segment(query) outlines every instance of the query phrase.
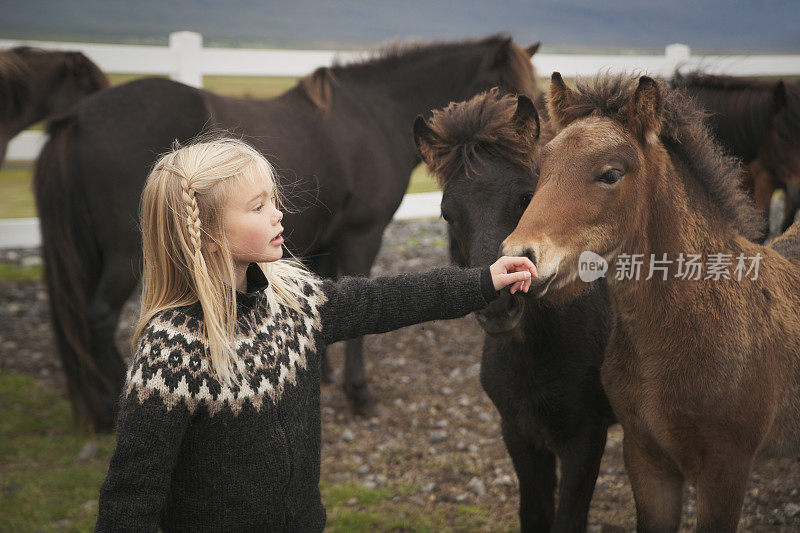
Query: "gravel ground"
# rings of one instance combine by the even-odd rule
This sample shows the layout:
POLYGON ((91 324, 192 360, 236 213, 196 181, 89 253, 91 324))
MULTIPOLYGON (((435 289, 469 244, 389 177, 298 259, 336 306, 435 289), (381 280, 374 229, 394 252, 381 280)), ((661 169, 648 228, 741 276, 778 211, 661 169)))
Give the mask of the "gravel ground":
MULTIPOLYGON (((337 383, 323 386, 323 480, 359 483, 369 487, 389 487, 406 482, 420 489, 407 495, 400 490, 394 501, 418 508, 421 513, 446 506, 476 505, 488 508, 498 524, 516 521, 518 497, 515 475, 500 435, 498 414, 481 389, 478 378, 482 333, 472 316, 457 320, 429 323, 365 339, 366 370, 380 405, 374 418, 353 418, 340 387, 343 352, 341 343, 330 348, 337 383)), ((64 391, 64 381, 54 348, 47 310, 47 298, 41 282, 0 283, 0 370, 31 375, 52 388, 64 391)), ((752 475, 740 525, 741 531, 800 531, 800 460, 783 459, 758 463, 752 475)), ((392 223, 372 275, 417 271, 447 263, 444 222, 437 220, 392 223)), ((589 531, 631 531, 635 529, 634 503, 622 461, 621 446, 622 431, 618 426, 612 428, 592 504, 589 531)), ((0 251, 0 262, 31 265, 39 261, 38 250, 0 251)), ((133 300, 126 305, 117 338, 121 350, 126 348, 137 306, 133 300)), ((683 531, 692 531, 697 507, 691 490, 685 500, 683 531)))

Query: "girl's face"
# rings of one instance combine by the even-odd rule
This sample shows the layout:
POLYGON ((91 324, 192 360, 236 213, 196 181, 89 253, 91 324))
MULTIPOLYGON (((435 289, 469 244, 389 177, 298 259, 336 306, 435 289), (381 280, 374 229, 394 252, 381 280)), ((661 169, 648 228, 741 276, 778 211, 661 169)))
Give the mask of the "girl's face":
POLYGON ((224 225, 234 262, 239 266, 245 266, 252 262, 270 262, 280 259, 283 254, 282 246, 284 241, 282 235, 283 229, 281 222, 283 215, 276 207, 274 191, 270 180, 266 178, 259 180, 243 180, 241 185, 230 198, 223 211, 224 225))

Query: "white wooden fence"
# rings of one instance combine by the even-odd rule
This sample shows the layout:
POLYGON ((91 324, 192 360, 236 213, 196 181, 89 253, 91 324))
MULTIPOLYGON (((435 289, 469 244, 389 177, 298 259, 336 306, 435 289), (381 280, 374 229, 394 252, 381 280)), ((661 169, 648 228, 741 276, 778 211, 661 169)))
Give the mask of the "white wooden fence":
MULTIPOLYGON (((367 52, 343 52, 315 50, 241 49, 203 47, 201 34, 181 30, 169 35, 169 46, 117 45, 17 40, 0 40, 0 49, 26 45, 44 49, 81 51, 104 71, 110 73, 166 75, 175 80, 196 87, 202 87, 204 75, 273 76, 302 76, 321 66, 331 65, 334 60, 346 61, 361 57, 367 52)), ((669 76, 676 70, 703 70, 710 73, 744 76, 800 76, 800 55, 692 55, 689 46, 682 44, 667 45, 663 55, 604 55, 536 54, 533 59, 538 72, 543 76, 557 70, 565 77, 589 76, 601 71, 641 72, 663 77, 669 76)), ((0 222, 0 248, 39 245, 29 236, 39 234, 35 219, 21 219, 16 221, 0 222)), ((35 159, 47 138, 41 131, 25 131, 10 141, 6 157, 10 161, 35 159)), ((394 218, 414 218, 439 215, 439 193, 408 195, 394 218)))
MULTIPOLYGON (((38 41, 0 40, 0 49, 23 45, 55 50, 74 50, 82 52, 106 72, 115 73, 166 75, 175 80, 196 87, 202 87, 203 75, 280 76, 302 76, 321 66, 328 66, 336 59, 345 61, 363 56, 366 52, 338 52, 334 51, 218 48, 202 47, 202 35, 194 32, 180 31, 169 35, 169 46, 116 45, 38 41)), ((532 59, 539 73, 545 75, 557 70, 565 77, 586 76, 602 71, 636 71, 662 77, 670 76, 677 68, 684 70, 702 69, 706 72, 742 76, 787 76, 800 75, 800 55, 691 55, 689 46, 682 44, 667 45, 663 55, 598 55, 538 54, 532 59)), ((21 134, 11 141, 7 154, 7 160, 34 160, 45 140, 43 133, 27 131, 21 134)))

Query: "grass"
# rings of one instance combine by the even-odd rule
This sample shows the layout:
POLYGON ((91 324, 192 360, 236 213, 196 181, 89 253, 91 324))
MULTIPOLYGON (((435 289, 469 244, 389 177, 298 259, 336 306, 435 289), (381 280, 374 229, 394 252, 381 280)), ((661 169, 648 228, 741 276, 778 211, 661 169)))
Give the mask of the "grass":
POLYGON ((0 218, 24 218, 36 216, 36 212, 32 189, 33 163, 13 163, 5 163, 0 171, 0 218))
MULTIPOLYGON (((106 473, 108 462, 115 445, 115 436, 93 434, 74 426, 68 401, 28 376, 6 374, 0 371, 0 404, 4 410, 0 421, 0 531, 29 532, 76 532, 91 531, 96 520, 98 491, 106 473), (78 456, 85 445, 94 442, 99 448, 95 458, 80 460, 78 456)), ((423 506, 405 501, 408 497, 418 493, 418 487, 405 483, 388 484, 379 488, 369 488, 352 481, 337 483, 322 481, 321 490, 328 513, 328 532, 410 531, 419 532, 476 530, 511 531, 513 524, 498 523, 486 507, 443 504, 423 506)))
POLYGON ((35 281, 41 279, 43 270, 41 265, 25 267, 20 267, 7 263, 0 263, 0 287, 5 282, 35 281))
MULTIPOLYGON (((33 168, 33 163, 14 163, 5 163, 0 170, 0 218, 24 218, 37 216, 32 188, 33 168)), ((412 174, 408 190, 409 193, 427 192, 439 190, 435 182, 428 174, 425 165, 420 164, 412 174)))

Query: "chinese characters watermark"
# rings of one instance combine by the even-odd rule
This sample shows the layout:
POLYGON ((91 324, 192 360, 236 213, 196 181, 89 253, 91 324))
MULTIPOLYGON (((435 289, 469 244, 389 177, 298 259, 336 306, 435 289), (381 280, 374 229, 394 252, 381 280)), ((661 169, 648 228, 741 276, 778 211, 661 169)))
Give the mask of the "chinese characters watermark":
MULTIPOLYGON (((619 281, 626 280, 650 280, 656 276, 665 281, 671 278, 694 281, 705 280, 717 281, 721 279, 741 281, 746 278, 756 281, 762 256, 758 253, 754 256, 746 256, 742 253, 737 255, 720 253, 713 253, 704 258, 699 254, 688 254, 680 253, 677 258, 671 259, 665 253, 658 257, 653 253, 647 259, 644 254, 631 254, 621 253, 616 256, 614 278, 619 281)), ((581 281, 590 282, 605 276, 609 269, 608 262, 601 256, 590 251, 584 251, 579 258, 578 272, 581 281)))

